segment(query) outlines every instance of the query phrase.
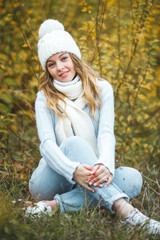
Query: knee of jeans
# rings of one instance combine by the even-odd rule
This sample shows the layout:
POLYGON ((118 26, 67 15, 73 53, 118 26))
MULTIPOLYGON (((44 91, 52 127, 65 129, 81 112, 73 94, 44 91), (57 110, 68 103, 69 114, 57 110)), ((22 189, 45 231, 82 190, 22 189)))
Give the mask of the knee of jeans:
POLYGON ((34 183, 30 180, 29 183, 29 190, 34 200, 37 202, 44 200, 52 200, 53 198, 56 194, 55 192, 51 192, 44 189, 41 189, 39 185, 38 187, 38 185, 34 183))
POLYGON ((136 180, 135 182, 137 183, 137 193, 138 195, 141 191, 143 182, 142 174, 136 169, 132 168, 133 173, 134 177, 136 180))
POLYGON ((31 179, 29 182, 29 189, 30 193, 35 201, 38 202, 39 200, 39 196, 37 192, 36 190, 35 192, 35 187, 31 179))
POLYGON ((41 198, 40 193, 38 193, 38 189, 35 185, 31 179, 29 182, 29 189, 30 193, 35 201, 38 202, 42 199, 41 198))
POLYGON ((117 180, 122 178, 119 176, 123 176, 123 174, 124 174, 129 177, 129 178, 133 180, 131 184, 132 185, 133 185, 136 192, 136 196, 137 195, 141 192, 143 181, 142 175, 141 174, 137 169, 129 167, 118 167, 120 168, 116 169, 116 173, 115 175, 117 176, 114 176, 118 179, 117 180))
POLYGON ((135 173, 135 178, 137 179, 136 183, 137 181, 137 189, 138 193, 140 193, 142 188, 143 181, 142 174, 136 169, 134 169, 135 173))

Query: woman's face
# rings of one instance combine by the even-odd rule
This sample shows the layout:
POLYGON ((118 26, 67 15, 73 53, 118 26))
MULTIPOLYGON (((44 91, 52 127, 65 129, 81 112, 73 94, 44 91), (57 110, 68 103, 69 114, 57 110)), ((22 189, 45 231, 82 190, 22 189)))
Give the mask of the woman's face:
POLYGON ((57 80, 61 82, 67 82, 72 81, 76 74, 76 71, 74 65, 70 56, 69 53, 65 52, 62 52, 55 54, 50 57, 47 61, 47 68, 52 77, 57 80))

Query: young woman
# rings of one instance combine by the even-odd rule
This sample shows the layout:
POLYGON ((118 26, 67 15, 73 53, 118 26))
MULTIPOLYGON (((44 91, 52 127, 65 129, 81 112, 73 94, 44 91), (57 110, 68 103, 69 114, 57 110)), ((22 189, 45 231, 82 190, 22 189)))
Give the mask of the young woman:
POLYGON ((86 204, 91 207, 99 204, 105 207, 119 216, 125 218, 126 223, 134 225, 143 225, 149 233, 159 234, 160 230, 160 224, 156 221, 148 218, 132 206, 129 202, 130 199, 137 196, 141 190, 142 184, 142 179, 141 175, 137 170, 127 167, 121 167, 115 170, 115 148, 114 125, 114 105, 113 90, 110 84, 105 80, 98 79, 92 69, 81 60, 80 50, 70 34, 64 30, 63 25, 57 21, 49 19, 44 22, 40 27, 39 31, 38 54, 42 66, 45 71, 40 81, 40 90, 37 95, 35 106, 37 128, 40 141, 40 150, 42 157, 38 166, 33 173, 29 185, 30 191, 38 206, 28 207, 27 212, 30 216, 43 213, 48 214, 59 205, 62 214, 68 211, 76 211, 85 207, 86 204))

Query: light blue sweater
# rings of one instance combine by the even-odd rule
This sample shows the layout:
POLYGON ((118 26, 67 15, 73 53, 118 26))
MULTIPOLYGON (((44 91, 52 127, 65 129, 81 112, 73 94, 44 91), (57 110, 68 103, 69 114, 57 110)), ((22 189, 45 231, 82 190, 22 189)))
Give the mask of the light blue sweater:
MULTIPOLYGON (((75 183, 73 179, 73 174, 75 170, 80 163, 78 162, 73 162, 65 156, 57 144, 56 139, 55 131, 55 127, 57 122, 57 118, 55 114, 47 107, 46 98, 42 90, 37 93, 36 103, 35 101, 36 121, 38 134, 40 141, 40 152, 43 158, 41 161, 46 161, 49 167, 65 177, 70 183, 75 183)), ((100 111, 97 108, 95 114, 97 121, 97 123, 89 114, 89 107, 87 104, 83 110, 90 116, 94 127, 97 140, 97 144, 99 153, 98 161, 92 164, 101 163, 105 165, 114 176, 115 164, 115 147, 114 124, 114 103, 113 90, 111 85, 105 80, 98 80, 98 86, 102 89, 101 91, 102 107, 100 111)))

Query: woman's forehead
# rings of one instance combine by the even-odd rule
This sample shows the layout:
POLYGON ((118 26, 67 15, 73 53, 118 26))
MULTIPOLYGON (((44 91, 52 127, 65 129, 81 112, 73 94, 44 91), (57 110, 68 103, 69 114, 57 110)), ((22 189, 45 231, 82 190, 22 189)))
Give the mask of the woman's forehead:
POLYGON ((48 62, 49 61, 53 61, 63 56, 63 55, 70 54, 66 52, 61 52, 59 53, 54 54, 46 61, 48 62))

